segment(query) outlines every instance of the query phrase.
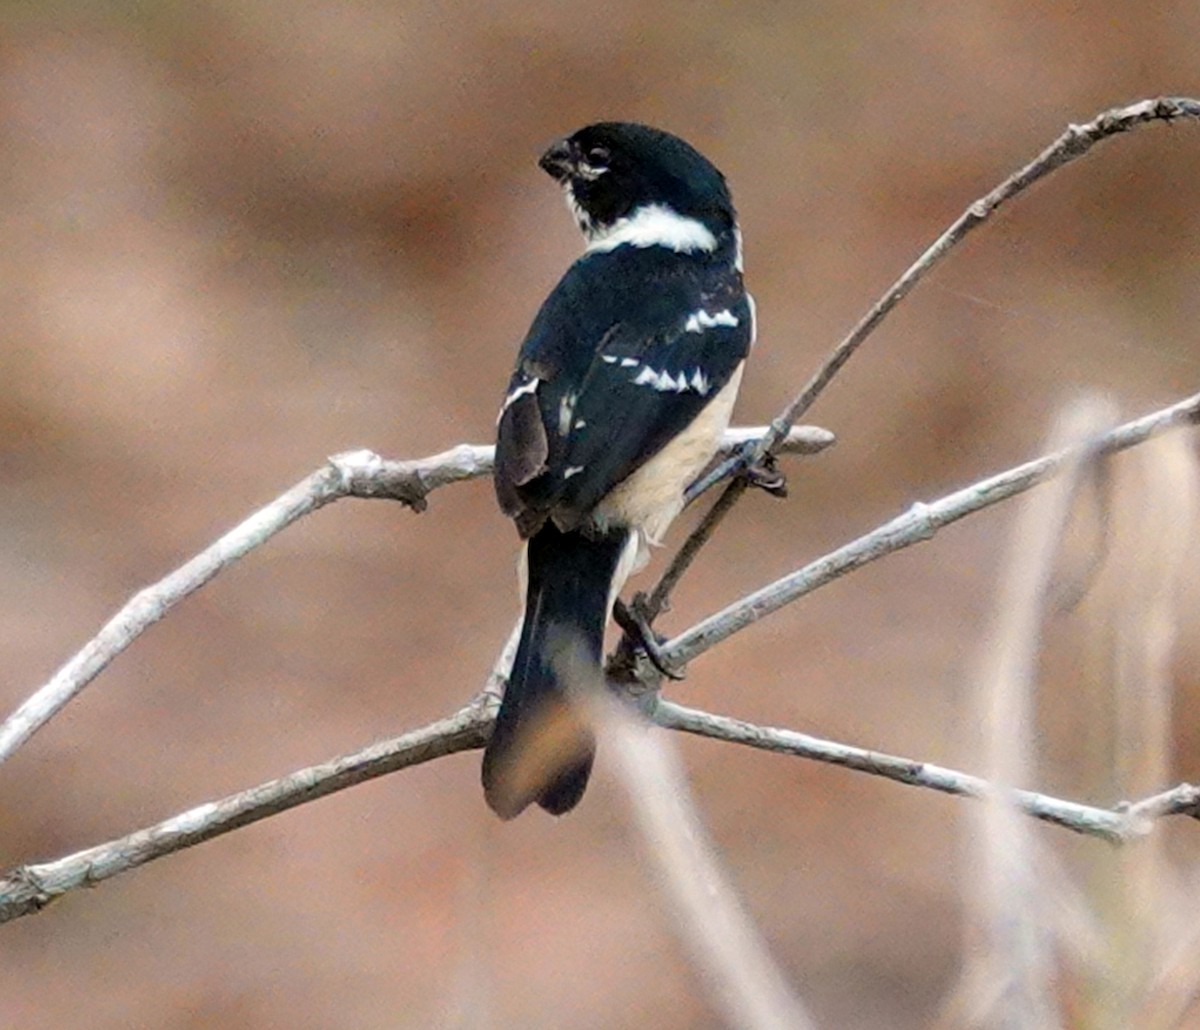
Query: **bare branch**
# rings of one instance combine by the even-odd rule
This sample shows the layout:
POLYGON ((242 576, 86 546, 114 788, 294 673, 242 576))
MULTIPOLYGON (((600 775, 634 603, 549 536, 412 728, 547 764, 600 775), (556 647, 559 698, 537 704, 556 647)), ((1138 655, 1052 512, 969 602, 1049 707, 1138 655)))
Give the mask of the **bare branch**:
MULTIPOLYGON (((132 834, 50 861, 19 866, 0 878, 0 923, 37 912, 70 890, 91 886, 128 870, 365 781, 446 755, 482 747, 490 732, 497 705, 491 697, 483 695, 451 716, 397 737, 196 807, 132 834)), ((995 789, 984 779, 948 768, 847 745, 780 728, 765 727, 659 700, 651 713, 653 721, 661 727, 835 765, 938 792, 979 799, 995 789)), ((1018 808, 1034 818, 1119 845, 1146 836, 1156 818, 1179 814, 1200 818, 1200 787, 1184 784, 1140 802, 1104 809, 1021 790, 1012 792, 1018 808)))
MULTIPOLYGON (((813 425, 792 426, 780 445, 778 453, 797 455, 814 455, 820 453, 835 443, 835 435, 827 429, 813 425)), ((731 427, 726 430, 720 445, 719 454, 724 457, 737 452, 746 445, 755 443, 765 437, 770 430, 769 426, 753 426, 749 427, 731 427)))
MULTIPOLYGON (((931 503, 915 503, 908 511, 863 536, 739 600, 682 633, 663 647, 663 655, 679 666, 754 622, 853 570, 908 546, 932 539, 940 528, 1034 487, 1054 475, 1074 452, 1064 449, 992 476, 931 503)), ((1174 427, 1196 423, 1200 418, 1200 393, 1118 427, 1086 446, 1097 455, 1106 455, 1130 448, 1174 427)))
MULTIPOLYGON (((197 808, 137 833, 51 862, 21 867, 0 881, 0 922, 35 911, 69 889, 90 884, 294 806, 373 777, 455 751, 481 746, 490 731, 496 688, 516 643, 514 634, 498 660, 483 697, 447 719, 408 734, 197 808)), ((699 654, 766 615, 863 564, 934 535, 939 527, 1042 483, 1075 453, 1063 450, 1017 467, 928 504, 917 504, 910 512, 704 620, 667 646, 666 653, 675 661, 699 654)), ((435 475, 438 485, 479 474, 469 469, 485 448, 459 448, 423 462, 387 463, 366 452, 332 459, 329 469, 337 470, 337 483, 321 485, 328 469, 315 474, 231 533, 164 583, 205 558, 216 563, 223 547, 241 555, 304 513, 337 496, 388 496, 382 490, 429 489, 435 475), (390 474, 392 488, 379 485, 390 474)), ((766 729, 659 701, 653 716, 661 725, 837 764, 948 793, 980 797, 986 781, 939 767, 825 741, 784 730, 766 729)), ((1200 812, 1200 791, 1186 786, 1116 812, 1018 791, 1016 804, 1031 816, 1118 842, 1140 835, 1157 815, 1200 812)), ((1093 454, 1107 454, 1137 445, 1170 428, 1196 422, 1200 415, 1200 394, 1123 425, 1087 445, 1093 454)), ((145 626, 128 631, 125 647, 145 626)), ((172 604, 191 591, 177 592, 172 604)))
POLYGON ((1144 824, 1166 816, 1181 814, 1200 819, 1200 786, 1184 783, 1169 790, 1124 807, 1123 811, 1131 822, 1144 824))
MULTIPOLYGON (((972 230, 987 221, 1000 207, 1049 174, 1089 152, 1098 142, 1151 122, 1200 117, 1200 100, 1179 97, 1151 99, 1103 112, 1084 125, 1072 125, 1034 159, 970 205, 887 290, 833 350, 801 390, 780 413, 752 453, 736 453, 714 468, 697 487, 698 493, 769 454, 778 453, 778 442, 786 438, 791 426, 804 415, 844 365, 904 297, 972 230)), ((747 488, 747 480, 741 476, 730 483, 706 517, 680 549, 642 612, 650 622, 666 607, 670 592, 747 488)))
MULTIPOLYGON (((941 766, 830 741, 786 729, 765 727, 660 700, 652 716, 659 726, 719 740, 836 765, 903 783, 957 796, 982 799, 997 790, 985 779, 941 766)), ((1011 791, 1013 803, 1030 817, 1120 845, 1148 834, 1153 819, 1171 814, 1197 815, 1200 804, 1200 789, 1185 784, 1140 803, 1108 809, 1062 800, 1028 790, 1011 791)))
POLYGON ((1049 174, 1083 156, 1102 141, 1152 122, 1169 122, 1183 118, 1200 119, 1200 100, 1182 97, 1164 98, 1144 100, 1130 105, 1104 111, 1085 124, 1071 125, 1040 154, 966 209, 892 286, 838 345, 801 391, 772 424, 772 432, 759 443, 764 452, 773 452, 776 441, 783 438, 794 423, 803 416, 859 346, 920 280, 975 228, 985 222, 1003 205, 1049 174))
POLYGON ((95 884, 146 863, 379 776, 460 751, 481 747, 489 734, 496 705, 477 700, 448 717, 399 736, 192 809, 124 837, 49 862, 22 866, 0 880, 0 923, 35 912, 70 890, 95 884))
POLYGON ((435 487, 489 471, 490 454, 485 468, 480 460, 483 448, 462 447, 421 461, 387 463, 367 450, 339 455, 241 523, 195 557, 157 583, 138 592, 55 676, 21 705, 0 727, 0 763, 11 755, 149 627, 161 619, 183 599, 210 581, 221 571, 300 518, 344 496, 392 497, 420 510, 426 494, 435 487))
MULTIPOLYGON (((301 518, 343 497, 380 498, 400 501, 417 511, 424 511, 428 494, 437 488, 492 473, 494 447, 462 444, 443 453, 416 460, 390 462, 367 450, 340 454, 220 538, 214 544, 157 583, 140 591, 63 667, 16 710, 0 727, 0 763, 7 759, 149 627, 227 567, 301 518)), ((819 427, 801 426, 788 435, 785 448, 788 453, 814 454, 833 444, 834 435, 819 427)), ((739 448, 767 433, 767 426, 730 429, 721 446, 726 450, 739 448)))

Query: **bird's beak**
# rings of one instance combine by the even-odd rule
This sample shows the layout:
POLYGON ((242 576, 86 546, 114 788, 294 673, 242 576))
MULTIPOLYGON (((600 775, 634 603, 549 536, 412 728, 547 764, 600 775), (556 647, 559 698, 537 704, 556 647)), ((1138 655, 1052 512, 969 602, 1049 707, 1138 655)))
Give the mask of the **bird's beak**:
POLYGON ((573 147, 568 140, 562 139, 554 143, 544 152, 539 161, 539 166, 552 177, 560 182, 568 177, 574 169, 576 164, 576 155, 573 147))

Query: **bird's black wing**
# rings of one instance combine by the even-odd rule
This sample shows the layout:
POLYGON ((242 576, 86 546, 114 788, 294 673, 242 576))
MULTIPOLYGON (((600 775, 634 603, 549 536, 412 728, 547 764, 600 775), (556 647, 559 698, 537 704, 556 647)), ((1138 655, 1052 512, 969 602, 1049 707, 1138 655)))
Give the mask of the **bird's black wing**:
POLYGON ((495 481, 501 508, 515 519, 524 536, 531 534, 552 515, 567 526, 581 520, 606 494, 687 427, 726 384, 749 350, 753 331, 752 303, 744 291, 740 274, 730 267, 653 248, 626 248, 590 255, 575 263, 544 304, 523 345, 499 421, 495 481))

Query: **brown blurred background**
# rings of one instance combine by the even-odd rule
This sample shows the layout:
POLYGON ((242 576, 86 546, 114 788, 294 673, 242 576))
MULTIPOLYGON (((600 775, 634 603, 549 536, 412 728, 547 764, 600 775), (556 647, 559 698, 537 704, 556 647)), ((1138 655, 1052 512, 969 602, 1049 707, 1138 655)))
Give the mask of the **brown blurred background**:
MULTIPOLYGON (((1200 92, 1200 8, 1193 2, 1033 6, 1022 2, 670 4, 118 2, 4 4, 0 65, 0 696, 5 714, 70 656, 120 604, 337 451, 364 446, 401 458, 488 438, 514 351, 537 305, 580 246, 554 187, 533 164, 545 141, 598 117, 643 120, 684 134, 726 171, 738 200, 761 333, 737 418, 764 422, 875 297, 959 211, 1073 122, 1144 95, 1200 92)), ((289 1028, 718 1026, 720 1020, 674 942, 620 793, 605 769, 577 814, 498 824, 482 805, 477 756, 465 754, 374 782, 170 858, 0 929, 0 1026, 289 1028)), ((0 771, 0 867, 61 854, 444 714, 477 691, 516 611, 513 533, 482 481, 440 492, 423 517, 383 502, 343 502, 296 526, 202 591, 149 633, 0 771)), ((1145 128, 1058 174, 976 235, 872 339, 810 416, 839 434, 835 450, 792 468, 792 499, 748 498, 701 561, 664 625, 676 629, 903 509, 1034 454, 1058 403, 1084 387, 1108 391, 1128 416, 1196 390, 1200 309, 1200 125, 1145 128)), ((679 740, 697 796, 732 877, 784 968, 826 1028, 918 1028, 929 1023, 963 962, 964 803, 829 768, 702 741, 679 740)), ((703 657, 670 695, 702 707, 971 769, 978 732, 965 698, 988 623, 1011 510, 994 510, 820 592, 703 657)), ((1115 801, 1075 773, 1077 664, 1066 659, 1048 684, 1045 784, 1115 801)), ((1195 607, 1189 607, 1176 669, 1178 778, 1197 777, 1195 607)), ((1182 828, 1179 847, 1195 852, 1197 830, 1182 828)))

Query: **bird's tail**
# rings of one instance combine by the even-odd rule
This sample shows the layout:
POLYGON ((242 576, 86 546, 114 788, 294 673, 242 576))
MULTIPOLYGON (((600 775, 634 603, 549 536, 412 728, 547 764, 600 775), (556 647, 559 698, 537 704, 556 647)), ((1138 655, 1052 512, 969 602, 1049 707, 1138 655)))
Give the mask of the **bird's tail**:
POLYGON ((529 541, 526 606, 520 641, 495 726, 483 758, 482 777, 487 803, 503 819, 513 818, 533 801, 552 814, 562 814, 577 805, 587 784, 594 757, 594 739, 570 707, 571 694, 588 689, 598 682, 612 583, 629 535, 627 529, 587 537, 580 531, 562 532, 548 521, 529 541))

